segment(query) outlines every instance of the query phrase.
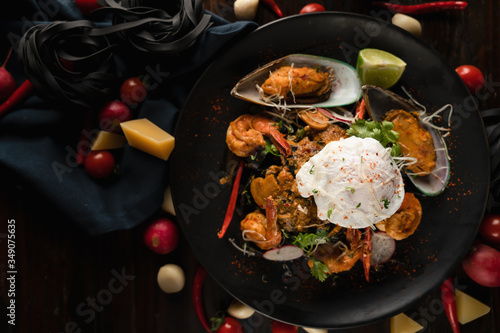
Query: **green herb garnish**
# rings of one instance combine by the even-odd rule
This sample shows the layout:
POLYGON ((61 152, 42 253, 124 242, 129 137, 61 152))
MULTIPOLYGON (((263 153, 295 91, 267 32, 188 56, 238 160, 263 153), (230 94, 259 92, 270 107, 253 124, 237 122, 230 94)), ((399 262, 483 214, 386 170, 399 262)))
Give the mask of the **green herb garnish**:
POLYGON ((313 257, 310 258, 313 264, 311 268, 311 274, 321 282, 325 281, 328 277, 329 270, 327 266, 327 265, 313 257))
POLYGON ((388 207, 390 203, 391 202, 387 199, 382 199, 381 201, 383 202, 385 210, 386 209, 388 209, 388 207))
POLYGON ((375 139, 380 142, 383 147, 391 147, 391 156, 401 156, 401 148, 398 142, 399 135, 400 134, 393 130, 394 125, 392 122, 386 121, 378 122, 374 121, 370 121, 362 119, 356 119, 355 123, 346 131, 348 135, 363 138, 371 138, 375 139))
POLYGON ((293 244, 300 248, 308 255, 314 251, 318 245, 328 243, 329 239, 327 236, 327 229, 321 229, 314 233, 300 233, 294 237, 293 244))

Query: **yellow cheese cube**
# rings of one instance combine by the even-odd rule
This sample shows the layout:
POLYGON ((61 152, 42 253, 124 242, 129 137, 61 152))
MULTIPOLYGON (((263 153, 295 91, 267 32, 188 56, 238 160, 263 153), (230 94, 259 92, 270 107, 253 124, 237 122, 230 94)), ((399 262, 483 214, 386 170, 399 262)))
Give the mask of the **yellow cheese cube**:
POLYGON ((490 309, 491 308, 472 297, 457 289, 455 291, 455 299, 457 310, 457 314, 458 320, 461 324, 465 324, 489 313, 490 309))
POLYGON ((390 321, 391 333, 414 333, 419 331, 423 329, 423 326, 422 326, 403 313, 401 313, 397 315, 393 317, 392 317, 390 321))
POLYGON ((164 200, 161 206, 162 209, 166 212, 171 214, 175 216, 176 214, 174 206, 172 197, 171 188, 172 187, 168 186, 167 187, 164 193, 164 200))
POLYGON ((124 122, 120 124, 129 145, 150 154, 162 159, 167 160, 174 148, 175 138, 163 130, 147 119, 146 118, 142 118, 124 122))
POLYGON ((126 142, 126 138, 122 135, 109 132, 105 131, 99 131, 94 139, 92 143, 91 150, 102 150, 122 148, 126 142))

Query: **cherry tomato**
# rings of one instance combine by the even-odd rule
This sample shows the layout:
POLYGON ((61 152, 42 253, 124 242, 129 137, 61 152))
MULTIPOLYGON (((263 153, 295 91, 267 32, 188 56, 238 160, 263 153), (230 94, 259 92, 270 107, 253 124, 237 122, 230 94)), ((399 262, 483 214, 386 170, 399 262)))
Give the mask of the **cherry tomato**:
POLYGON ((272 333, 294 333, 298 332, 298 326, 296 326, 289 324, 277 321, 272 321, 271 324, 272 333))
POLYGON ((97 3, 97 0, 75 0, 75 3, 78 9, 85 15, 90 15, 92 11, 102 6, 97 3))
POLYGON ((500 214, 487 214, 483 219, 480 226, 479 233, 486 241, 496 245, 500 245, 500 214))
POLYGON ((323 5, 316 3, 311 3, 306 5, 300 10, 299 14, 309 13, 316 12, 320 12, 325 11, 325 7, 323 5))
POLYGON ((87 154, 84 160, 84 167, 86 171, 91 177, 96 178, 104 178, 110 175, 113 171, 115 167, 115 161, 113 155, 109 151, 105 150, 98 151, 92 151, 87 154))
POLYGON ((243 328, 240 322, 236 319, 232 317, 228 316, 224 317, 224 322, 217 331, 217 333, 244 333, 243 328))
POLYGON ((483 74, 480 69, 474 66, 470 65, 463 65, 456 68, 456 71, 462 79, 470 92, 473 94, 477 92, 483 88, 485 79, 483 74))
POLYGON ((122 84, 120 88, 120 96, 123 102, 129 105, 134 105, 140 103, 146 99, 147 95, 147 90, 143 81, 136 77, 132 77, 125 80, 122 84))

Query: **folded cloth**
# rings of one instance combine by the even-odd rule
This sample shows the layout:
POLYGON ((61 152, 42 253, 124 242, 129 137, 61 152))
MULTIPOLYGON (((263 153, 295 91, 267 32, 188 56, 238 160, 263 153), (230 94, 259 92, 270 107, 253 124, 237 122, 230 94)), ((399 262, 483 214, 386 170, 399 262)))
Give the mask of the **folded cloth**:
MULTIPOLYGON (((146 220, 160 208, 169 179, 169 163, 129 146, 114 152, 120 171, 119 175, 103 181, 94 180, 87 175, 83 167, 77 163, 77 149, 86 143, 92 132, 84 129, 85 113, 75 111, 71 106, 34 95, 0 118, 0 162, 22 177, 87 233, 93 235, 131 228, 146 220)), ((241 22, 231 23, 207 11, 211 24, 191 47, 181 54, 162 57, 140 57, 128 60, 126 55, 122 55, 121 72, 124 78, 129 73, 137 73, 137 68, 141 68, 153 82, 154 90, 149 91, 148 97, 137 110, 137 118, 147 118, 169 133, 173 133, 177 116, 197 79, 215 56, 237 38, 242 37, 257 27, 255 22, 241 22), (128 69, 129 64, 134 64, 134 71, 128 69)), ((38 1, 24 0, 27 11, 15 21, 16 16, 9 15, 9 20, 2 23, 2 35, 9 37, 1 41, 0 51, 5 55, 12 42, 25 31, 30 22, 25 19, 51 18, 55 20, 76 20, 85 19, 72 2, 61 0, 38 1)), ((18 85, 26 78, 13 54, 6 67, 14 76, 18 85)))

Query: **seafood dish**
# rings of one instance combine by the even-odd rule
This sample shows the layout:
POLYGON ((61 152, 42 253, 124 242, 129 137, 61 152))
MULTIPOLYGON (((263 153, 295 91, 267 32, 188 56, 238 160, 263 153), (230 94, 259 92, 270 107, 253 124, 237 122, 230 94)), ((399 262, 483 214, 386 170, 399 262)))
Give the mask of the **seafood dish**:
POLYGON ((304 54, 292 54, 273 61, 259 68, 242 78, 231 91, 232 96, 257 104, 273 107, 284 108, 302 108, 314 106, 319 107, 333 107, 355 103, 362 95, 360 79, 355 69, 350 65, 334 59, 304 54))
MULTIPOLYGON (((419 105, 389 91, 377 87, 362 86, 363 95, 354 102, 352 112, 345 108, 325 108, 314 106, 284 109, 276 106, 264 106, 256 112, 242 114, 231 121, 227 128, 226 143, 231 154, 244 162, 249 177, 243 190, 246 200, 240 200, 244 215, 238 223, 245 246, 271 260, 291 260, 306 258, 312 275, 322 281, 333 275, 348 271, 360 262, 368 282, 371 272, 385 263, 391 255, 382 258, 373 239, 381 237, 390 243, 405 239, 416 232, 424 214, 419 198, 439 194, 445 190, 449 179, 449 158, 441 133, 419 105), (273 249, 295 249, 281 258, 274 256, 273 249), (416 185, 409 188, 408 183, 416 185)), ((273 85, 272 80, 279 81, 275 75, 285 76, 288 83, 296 80, 285 73, 295 70, 310 71, 313 65, 305 67, 278 66, 261 85, 267 95, 281 95, 283 99, 293 98, 283 83, 273 85)), ((296 97, 321 98, 328 73, 315 71, 320 76, 312 78, 311 89, 303 89, 307 84, 301 81, 291 89, 296 91, 296 97)))

